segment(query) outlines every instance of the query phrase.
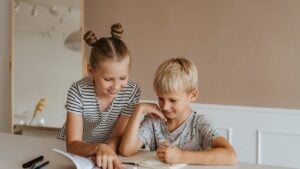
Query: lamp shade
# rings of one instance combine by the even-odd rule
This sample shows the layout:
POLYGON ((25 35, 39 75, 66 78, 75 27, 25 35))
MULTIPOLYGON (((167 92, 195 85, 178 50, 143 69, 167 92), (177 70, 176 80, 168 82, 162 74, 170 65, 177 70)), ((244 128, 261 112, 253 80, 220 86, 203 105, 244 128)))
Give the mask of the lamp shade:
POLYGON ((73 51, 80 52, 81 50, 81 34, 79 30, 77 31, 75 31, 69 34, 66 38, 64 42, 64 45, 69 49, 73 51))

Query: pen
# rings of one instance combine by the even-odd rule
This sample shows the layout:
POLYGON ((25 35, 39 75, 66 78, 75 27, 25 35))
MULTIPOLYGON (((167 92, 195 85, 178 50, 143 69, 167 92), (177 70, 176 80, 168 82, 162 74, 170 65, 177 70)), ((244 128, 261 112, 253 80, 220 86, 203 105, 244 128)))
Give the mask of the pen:
POLYGON ((40 169, 44 166, 49 164, 49 161, 47 161, 38 166, 33 169, 40 169))
POLYGON ((43 160, 44 157, 42 156, 40 156, 36 158, 27 162, 22 165, 23 168, 27 168, 33 165, 33 163, 36 163, 43 160))

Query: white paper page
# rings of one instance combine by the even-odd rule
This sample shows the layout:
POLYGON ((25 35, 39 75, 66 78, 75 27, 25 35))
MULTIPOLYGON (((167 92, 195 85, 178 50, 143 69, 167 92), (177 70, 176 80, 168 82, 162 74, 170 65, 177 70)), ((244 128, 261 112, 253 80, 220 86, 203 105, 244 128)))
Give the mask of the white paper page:
POLYGON ((65 152, 61 150, 55 149, 51 149, 56 152, 57 152, 62 155, 63 155, 71 160, 75 165, 77 169, 96 169, 99 167, 96 167, 93 161, 85 157, 80 156, 66 152, 65 152))

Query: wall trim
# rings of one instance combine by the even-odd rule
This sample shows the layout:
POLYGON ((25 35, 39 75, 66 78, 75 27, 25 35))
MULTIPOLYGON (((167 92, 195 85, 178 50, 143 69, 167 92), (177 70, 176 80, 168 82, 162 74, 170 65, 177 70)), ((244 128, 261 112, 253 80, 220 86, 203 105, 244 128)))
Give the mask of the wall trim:
POLYGON ((299 136, 300 138, 300 133, 296 133, 281 131, 273 131, 261 130, 257 130, 257 157, 256 155, 257 159, 256 160, 257 164, 262 164, 261 161, 262 163, 261 159, 262 155, 261 148, 262 150, 262 138, 263 134, 272 134, 276 135, 293 136, 299 136))

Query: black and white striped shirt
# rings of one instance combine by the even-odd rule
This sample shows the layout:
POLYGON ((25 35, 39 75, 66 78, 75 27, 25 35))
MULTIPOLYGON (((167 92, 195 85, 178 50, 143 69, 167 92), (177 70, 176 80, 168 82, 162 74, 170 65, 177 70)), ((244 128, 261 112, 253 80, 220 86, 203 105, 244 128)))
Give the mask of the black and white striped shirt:
MULTIPOLYGON (((120 114, 127 115, 131 115, 136 105, 139 101, 141 92, 140 87, 134 82, 129 80, 127 84, 117 95, 110 106, 105 112, 101 111, 96 95, 93 81, 89 76, 78 81, 73 83, 68 92, 67 101, 65 107, 68 112, 82 115, 83 123, 83 134, 82 139, 84 142, 97 143, 103 143, 107 141, 110 137, 111 132, 120 114)), ((65 140, 66 134, 66 129, 64 125, 58 135, 58 139, 62 139, 65 140)))

